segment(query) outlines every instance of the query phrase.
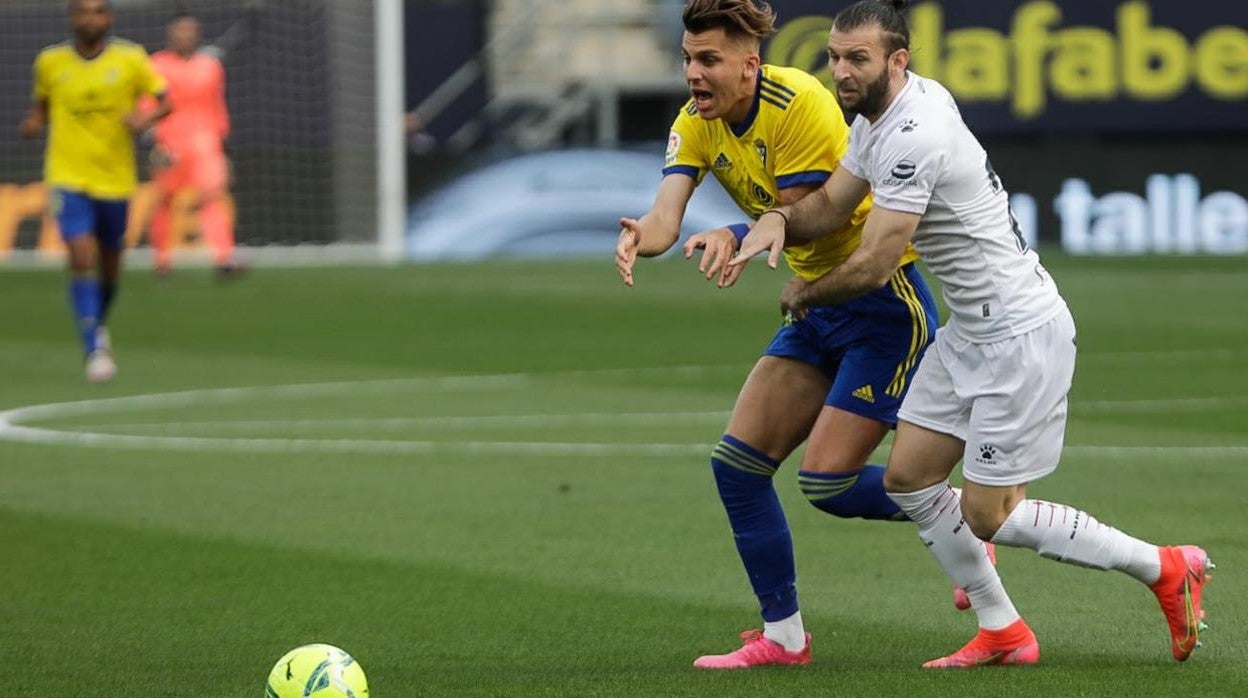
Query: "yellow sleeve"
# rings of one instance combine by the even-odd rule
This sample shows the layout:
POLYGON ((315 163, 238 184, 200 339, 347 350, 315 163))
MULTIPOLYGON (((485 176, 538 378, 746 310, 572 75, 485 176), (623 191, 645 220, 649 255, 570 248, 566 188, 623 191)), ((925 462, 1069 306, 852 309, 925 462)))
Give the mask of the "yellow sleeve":
POLYGON ((692 106, 692 99, 681 111, 673 122, 669 134, 664 163, 663 174, 686 174, 700 184, 709 168, 707 156, 705 129, 700 122, 700 117, 690 115, 689 110, 692 106))
POLYGON ((136 88, 139 95, 158 95, 166 91, 167 85, 165 80, 156 69, 145 49, 136 45, 134 54, 137 68, 135 73, 137 82, 136 88))
POLYGON ((33 99, 37 102, 45 102, 49 99, 50 89, 48 75, 49 71, 47 67, 48 61, 46 52, 40 52, 37 57, 33 65, 33 99))
POLYGON ((849 132, 842 115, 831 94, 823 90, 809 90, 797 95, 790 104, 778 132, 774 152, 777 190, 805 184, 822 184, 835 169, 841 155, 847 147, 849 132))

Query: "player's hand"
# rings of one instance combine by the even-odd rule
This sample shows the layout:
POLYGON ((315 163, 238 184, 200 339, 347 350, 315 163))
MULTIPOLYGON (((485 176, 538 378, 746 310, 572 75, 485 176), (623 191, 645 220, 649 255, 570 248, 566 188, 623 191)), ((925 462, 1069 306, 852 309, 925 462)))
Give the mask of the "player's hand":
POLYGON ((41 119, 31 116, 24 118, 19 127, 19 132, 22 138, 27 139, 32 139, 37 137, 42 132, 44 125, 41 119))
POLYGON ((690 237, 683 246, 685 259, 691 259, 696 249, 703 250, 698 268, 708 280, 719 274, 717 286, 723 288, 731 286, 739 277, 744 266, 729 266, 727 262, 737 250, 737 240, 730 229, 725 227, 712 230, 700 232, 690 237))
POLYGON ((166 169, 173 165, 174 159, 171 152, 161 144, 154 145, 149 153, 149 163, 153 170, 161 170, 166 169))
POLYGON ((631 218, 623 217, 619 219, 621 230, 617 244, 615 258, 617 271, 626 285, 630 287, 634 286, 633 267, 637 258, 641 235, 639 222, 631 218))
POLYGON ((153 125, 154 121, 149 114, 144 114, 141 110, 137 109, 126 114, 123 120, 127 128, 135 135, 141 135, 153 125))
POLYGON ((783 317, 791 314, 798 319, 803 319, 810 309, 806 306, 807 293, 812 284, 798 276, 794 276, 785 286, 781 293, 780 304, 780 310, 783 317))
POLYGON ((749 259, 765 250, 769 251, 767 263, 772 270, 777 267, 781 253, 785 244, 785 217, 775 213, 764 213, 755 223, 741 244, 740 249, 735 257, 727 263, 731 266, 737 266, 745 264, 749 259))

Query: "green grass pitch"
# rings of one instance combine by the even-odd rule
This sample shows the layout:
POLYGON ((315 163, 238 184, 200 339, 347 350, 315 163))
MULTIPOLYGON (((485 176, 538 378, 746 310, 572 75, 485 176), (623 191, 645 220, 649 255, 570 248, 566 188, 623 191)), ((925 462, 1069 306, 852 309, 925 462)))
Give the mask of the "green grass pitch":
POLYGON ((1220 567, 1207 591, 1205 647, 1183 666, 1170 660, 1163 621, 1149 592, 1125 576, 1057 565, 1023 551, 1001 551, 1000 573, 1043 644, 1039 667, 932 673, 919 663, 959 647, 974 632, 973 616, 952 609, 949 585, 908 524, 834 520, 804 503, 790 458, 776 480, 795 535, 803 615, 814 638, 814 662, 803 668, 712 674, 691 669, 697 654, 730 650, 757 616, 706 462, 742 379, 778 323, 776 298, 785 276, 754 264, 734 290, 716 290, 683 261, 641 262, 633 290, 620 285, 610 261, 316 269, 261 269, 236 284, 216 284, 205 270, 184 270, 162 283, 143 270, 127 274, 111 325, 121 373, 110 386, 86 386, 59 271, 0 271, 0 410, 91 400, 17 418, 50 442, 0 442, 0 693, 18 696, 260 696, 270 664, 294 645, 322 641, 343 647, 363 663, 375 698, 427 695, 852 695, 1248 695, 1248 404, 1248 259, 1073 259, 1054 254, 1045 257, 1077 316, 1080 354, 1064 464, 1031 493, 1077 505, 1149 541, 1204 544, 1220 567))

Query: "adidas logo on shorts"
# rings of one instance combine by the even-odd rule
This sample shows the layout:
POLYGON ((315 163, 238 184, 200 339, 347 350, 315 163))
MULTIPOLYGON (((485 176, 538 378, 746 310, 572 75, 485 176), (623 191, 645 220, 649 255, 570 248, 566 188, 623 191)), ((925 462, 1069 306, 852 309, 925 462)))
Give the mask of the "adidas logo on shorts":
POLYGON ((874 403, 874 398, 872 386, 869 383, 853 391, 852 395, 869 403, 874 403))

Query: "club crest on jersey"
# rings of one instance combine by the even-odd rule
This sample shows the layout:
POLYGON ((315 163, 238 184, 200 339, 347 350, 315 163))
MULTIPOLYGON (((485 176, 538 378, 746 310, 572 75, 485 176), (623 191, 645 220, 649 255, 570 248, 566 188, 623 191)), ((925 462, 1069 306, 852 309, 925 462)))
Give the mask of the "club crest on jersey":
POLYGON ((764 168, 767 166, 768 152, 767 144, 760 138, 754 140, 754 146, 764 168))
POLYGON ((680 135, 674 131, 670 131, 665 157, 665 165, 670 166, 677 160, 680 150, 682 142, 680 135))
POLYGON ((724 153, 720 152, 712 164, 713 169, 720 170, 730 169, 733 165, 731 161, 724 153))
POLYGON ((775 204, 774 198, 763 186, 755 182, 751 182, 751 189, 754 196, 762 205, 769 207, 775 204))

